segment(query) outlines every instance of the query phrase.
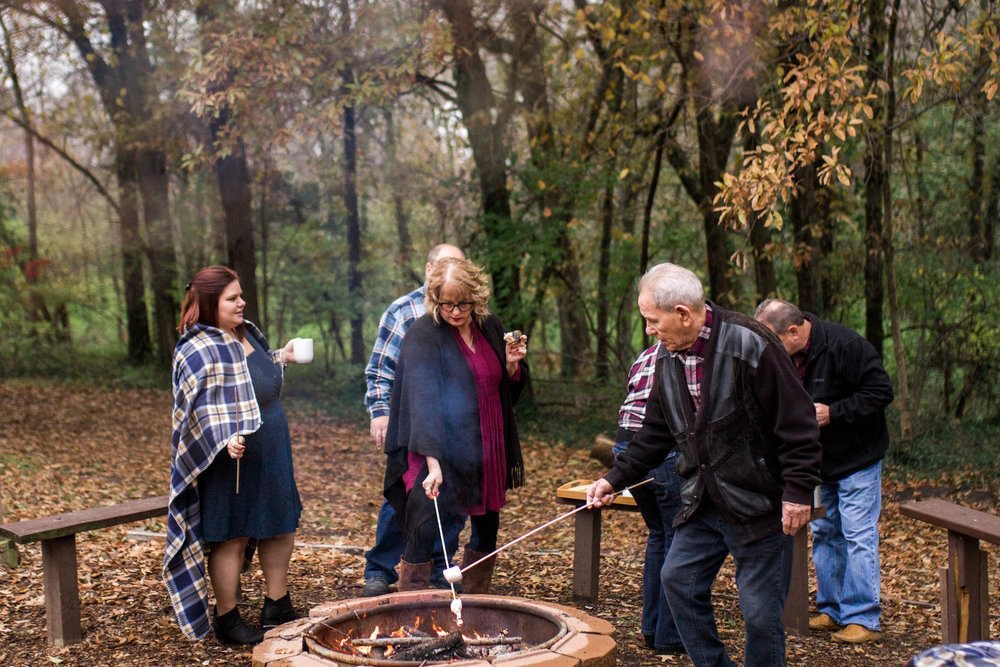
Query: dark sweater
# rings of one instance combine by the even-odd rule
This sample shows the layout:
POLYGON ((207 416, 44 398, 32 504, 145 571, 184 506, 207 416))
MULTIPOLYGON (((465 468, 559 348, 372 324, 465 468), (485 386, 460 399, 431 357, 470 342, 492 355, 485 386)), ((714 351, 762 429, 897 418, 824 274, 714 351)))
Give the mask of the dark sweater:
POLYGON ((803 382, 813 401, 829 405, 831 422, 820 429, 820 441, 822 445, 822 478, 824 482, 835 482, 876 463, 884 457, 889 445, 889 438, 885 410, 894 397, 891 381, 875 349, 866 339, 847 327, 806 314, 812 325, 805 375, 803 382))
MULTIPOLYGON (((441 465, 444 482, 441 488, 442 501, 453 507, 472 507, 480 504, 482 488, 482 440, 480 431, 479 410, 474 377, 455 339, 453 327, 446 323, 435 323, 429 312, 414 322, 404 337, 390 401, 390 414, 385 447, 388 458, 383 493, 403 521, 405 515, 406 493, 403 476, 408 467, 407 452, 437 458, 441 465)), ((506 462, 507 488, 516 488, 524 483, 524 468, 513 406, 529 381, 528 366, 521 361, 518 381, 512 382, 506 371, 504 329, 499 317, 490 313, 479 326, 503 367, 500 391, 506 462)))
POLYGON ((682 363, 664 349, 659 353, 653 386, 642 427, 606 478, 616 490, 639 481, 673 449, 680 449, 677 472, 684 480, 681 491, 682 507, 674 519, 678 526, 693 516, 706 493, 746 544, 781 529, 781 501, 812 505, 813 489, 819 482, 820 448, 814 406, 786 352, 774 334, 751 318, 712 305, 714 318, 703 364, 700 408, 695 415, 682 363))

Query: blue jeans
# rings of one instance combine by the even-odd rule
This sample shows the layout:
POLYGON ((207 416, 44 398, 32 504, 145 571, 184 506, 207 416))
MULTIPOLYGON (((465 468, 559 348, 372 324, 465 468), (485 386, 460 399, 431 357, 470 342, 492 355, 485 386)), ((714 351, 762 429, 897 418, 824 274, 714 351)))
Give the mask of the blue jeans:
MULTIPOLYGON (((396 518, 394 510, 388 502, 384 501, 377 519, 375 546, 365 553, 366 563, 364 573, 365 580, 378 576, 385 578, 390 584, 399 580, 395 569, 399 562, 404 550, 404 540, 402 528, 396 518)), ((444 530, 448 557, 453 560, 457 548, 460 534, 464 527, 466 516, 453 515, 449 517, 442 516, 442 526, 444 530)), ((439 537, 435 542, 433 558, 432 579, 442 578, 442 571, 451 565, 445 562, 441 547, 441 541, 439 537)))
POLYGON ((740 543, 733 529, 706 495, 696 513, 687 521, 677 527, 662 573, 662 583, 684 646, 695 667, 734 667, 718 634, 711 598, 711 588, 727 555, 732 554, 736 568, 735 575, 746 632, 745 667, 780 667, 785 665, 785 639, 782 614, 791 576, 792 538, 779 531, 746 545, 740 543))
MULTIPOLYGON (((680 480, 676 473, 677 451, 672 451, 660 465, 649 472, 654 481, 630 491, 648 528, 643 571, 643 607, 641 627, 642 635, 653 638, 654 649, 664 651, 679 648, 682 643, 674 622, 673 616, 661 583, 661 571, 674 534, 673 519, 680 506, 680 480)), ((612 447, 615 457, 623 451, 627 443, 619 442, 612 447)))
POLYGON ((834 483, 821 485, 821 500, 826 509, 826 517, 811 522, 813 559, 817 578, 817 610, 828 615, 839 625, 857 624, 876 631, 880 631, 880 576, 878 523, 881 507, 881 461, 834 483))

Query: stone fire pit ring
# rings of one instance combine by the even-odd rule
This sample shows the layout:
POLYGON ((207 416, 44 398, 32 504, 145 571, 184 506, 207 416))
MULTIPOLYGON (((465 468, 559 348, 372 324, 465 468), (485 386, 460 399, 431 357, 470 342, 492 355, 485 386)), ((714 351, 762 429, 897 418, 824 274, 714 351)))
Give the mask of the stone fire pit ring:
MULTIPOLYGON (((518 617, 537 617, 537 625, 543 626, 542 635, 529 642, 530 629, 525 632, 526 642, 533 645, 523 650, 487 659, 430 662, 426 664, 459 667, 613 667, 618 659, 614 625, 567 606, 515 597, 485 595, 462 595, 467 610, 474 611, 479 606, 499 613, 510 612, 518 617)), ((355 667, 360 664, 406 666, 406 662, 386 662, 376 659, 366 662, 355 656, 310 652, 305 636, 320 622, 338 624, 352 617, 357 618, 362 627, 368 627, 365 617, 391 617, 395 612, 421 608, 434 611, 439 615, 449 615, 450 592, 429 590, 397 593, 371 598, 360 598, 322 604, 310 610, 309 617, 268 631, 263 642, 253 649, 253 667, 355 667)), ((519 620, 512 615, 512 622, 519 620)))

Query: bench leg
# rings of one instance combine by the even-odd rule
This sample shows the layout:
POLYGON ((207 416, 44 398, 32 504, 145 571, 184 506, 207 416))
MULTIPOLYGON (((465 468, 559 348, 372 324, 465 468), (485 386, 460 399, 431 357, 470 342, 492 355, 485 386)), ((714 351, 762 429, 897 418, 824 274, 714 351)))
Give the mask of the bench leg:
POLYGON ((0 539, 0 561, 12 569, 18 567, 20 560, 19 553, 16 545, 12 540, 6 539, 0 539))
POLYGON ((598 599, 598 589, 601 543, 601 512, 598 508, 579 511, 575 516, 575 524, 573 590, 574 596, 593 601, 598 599))
POLYGON ((949 568, 942 566, 939 570, 939 579, 941 590, 940 598, 941 618, 941 628, 942 644, 957 644, 959 635, 958 628, 958 620, 955 614, 955 606, 952 601, 956 600, 954 584, 954 579, 949 568))
POLYGON ((60 646, 75 643, 81 640, 80 607, 77 577, 77 563, 75 535, 41 541, 43 567, 47 632, 50 643, 60 646))
POLYGON ((949 568, 953 577, 953 594, 949 598, 950 611, 953 619, 948 623, 958 631, 954 642, 963 643, 989 639, 988 616, 982 613, 989 597, 986 591, 985 565, 978 539, 950 531, 948 531, 948 548, 949 568))
POLYGON ((802 527, 793 538, 793 549, 790 585, 783 612, 783 621, 786 631, 793 635, 809 635, 809 629, 808 564, 809 560, 808 547, 808 527, 802 527))

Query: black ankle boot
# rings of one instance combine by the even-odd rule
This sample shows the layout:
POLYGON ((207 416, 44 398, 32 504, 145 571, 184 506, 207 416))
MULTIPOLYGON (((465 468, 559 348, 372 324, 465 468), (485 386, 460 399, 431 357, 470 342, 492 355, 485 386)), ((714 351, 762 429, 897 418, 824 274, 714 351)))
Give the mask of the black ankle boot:
POLYGON ((266 597, 262 608, 260 621, 262 629, 266 631, 272 628, 301 618, 302 616, 296 612, 292 605, 290 598, 290 594, 286 592, 284 596, 276 601, 266 597))
POLYGON ((262 641, 264 633, 250 628, 240 616, 238 606, 220 616, 215 616, 213 627, 217 640, 222 643, 231 644, 256 644, 262 641))

